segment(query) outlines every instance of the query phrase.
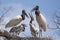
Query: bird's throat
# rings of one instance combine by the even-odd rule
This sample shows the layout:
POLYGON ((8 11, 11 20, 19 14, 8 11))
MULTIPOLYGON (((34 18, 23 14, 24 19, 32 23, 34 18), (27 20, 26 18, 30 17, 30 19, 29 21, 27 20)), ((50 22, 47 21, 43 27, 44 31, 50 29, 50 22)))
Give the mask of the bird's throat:
POLYGON ((36 16, 40 16, 40 14, 36 14, 36 16))
POLYGON ((21 15, 22 16, 22 20, 26 19, 25 18, 25 16, 21 15))
POLYGON ((39 11, 35 11, 36 16, 40 16, 40 12, 39 11))
POLYGON ((36 16, 40 16, 40 13, 39 12, 35 12, 36 16))

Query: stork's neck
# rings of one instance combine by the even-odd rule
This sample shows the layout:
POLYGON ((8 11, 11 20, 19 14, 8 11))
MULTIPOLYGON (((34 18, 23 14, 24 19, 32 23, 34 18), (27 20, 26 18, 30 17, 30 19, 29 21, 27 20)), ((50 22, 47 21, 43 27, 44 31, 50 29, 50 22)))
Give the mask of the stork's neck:
POLYGON ((22 20, 24 20, 25 19, 25 15, 20 15, 22 16, 22 20))
POLYGON ((35 11, 36 16, 40 16, 40 11, 38 10, 35 11))
POLYGON ((32 24, 32 21, 29 22, 32 24))

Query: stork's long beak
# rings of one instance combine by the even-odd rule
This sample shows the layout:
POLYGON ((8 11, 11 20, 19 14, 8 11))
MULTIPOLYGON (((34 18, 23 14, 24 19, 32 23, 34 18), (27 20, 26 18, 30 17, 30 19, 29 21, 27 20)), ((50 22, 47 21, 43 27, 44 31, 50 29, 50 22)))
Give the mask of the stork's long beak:
POLYGON ((34 21, 33 14, 32 16, 29 12, 29 15, 32 21, 33 19, 34 21))
POLYGON ((31 11, 31 12, 35 10, 37 8, 34 7, 31 11))
POLYGON ((28 18, 30 17, 26 14, 28 13, 25 13, 26 17, 28 18))
POLYGON ((39 6, 35 6, 31 11, 31 12, 39 9, 39 6))
POLYGON ((22 14, 26 16, 28 18, 29 18, 25 10, 22 10, 22 14))

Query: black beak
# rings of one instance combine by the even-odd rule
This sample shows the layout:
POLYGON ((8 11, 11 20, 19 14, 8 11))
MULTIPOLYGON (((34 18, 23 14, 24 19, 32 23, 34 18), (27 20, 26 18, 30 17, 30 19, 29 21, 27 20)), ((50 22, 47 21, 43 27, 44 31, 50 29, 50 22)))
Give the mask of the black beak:
POLYGON ((31 11, 31 12, 39 9, 39 6, 35 6, 31 11))
POLYGON ((29 12, 29 15, 32 21, 33 19, 34 21, 33 14, 32 16, 29 12))
POLYGON ((22 12, 25 16, 26 15, 27 18, 29 18, 25 10, 22 10, 22 12))
POLYGON ((26 17, 28 18, 30 17, 26 14, 28 13, 25 13, 26 17))

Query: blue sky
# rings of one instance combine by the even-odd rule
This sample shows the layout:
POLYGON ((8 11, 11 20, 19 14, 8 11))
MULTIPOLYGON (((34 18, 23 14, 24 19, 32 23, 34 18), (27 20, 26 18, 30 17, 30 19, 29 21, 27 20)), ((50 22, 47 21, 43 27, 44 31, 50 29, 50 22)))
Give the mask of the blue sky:
MULTIPOLYGON (((6 9, 12 6, 13 8, 4 16, 7 17, 5 21, 6 22, 6 20, 13 18, 13 17, 21 14, 21 11, 22 9, 26 9, 27 13, 31 12, 30 11, 34 6, 39 5, 41 13, 46 17, 46 20, 47 20, 47 24, 49 24, 50 23, 50 25, 52 28, 53 26, 55 27, 52 21, 54 19, 52 18, 54 14, 53 14, 55 11, 59 11, 60 10, 60 0, 0 0, 0 9, 1 11, 0 11, 0 17, 3 14, 1 13, 4 9, 3 8, 6 8, 6 9)), ((55 32, 56 30, 54 30, 52 31, 50 30, 51 32, 49 32, 49 30, 47 30, 47 32, 45 33, 47 35, 47 34, 50 35, 50 34, 52 35, 55 34, 55 32), (53 32, 51 33, 51 32, 53 32)), ((58 15, 60 15, 59 13, 58 15)), ((58 36, 59 38, 60 36, 58 36)), ((34 15, 35 18, 35 15, 34 15)), ((29 29, 27 28, 27 29, 29 29)), ((27 23, 28 23, 28 22, 27 23)), ((44 35, 44 34, 43 34, 44 35)), ((57 34, 56 35, 57 35, 57 34)))

